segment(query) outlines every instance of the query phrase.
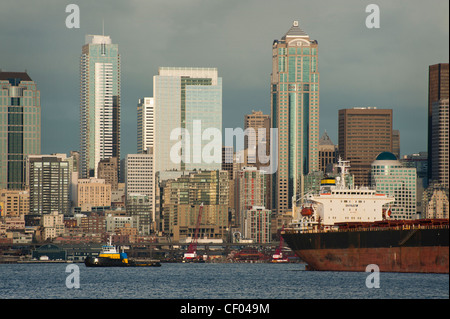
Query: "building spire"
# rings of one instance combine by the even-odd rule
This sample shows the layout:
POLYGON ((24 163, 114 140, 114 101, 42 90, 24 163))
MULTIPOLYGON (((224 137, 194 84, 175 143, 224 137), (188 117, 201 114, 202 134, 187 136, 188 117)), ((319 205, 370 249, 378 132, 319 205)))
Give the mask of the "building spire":
POLYGON ((294 20, 292 26, 282 39, 284 39, 288 37, 308 37, 308 36, 305 31, 302 30, 299 26, 299 22, 298 20, 294 20))

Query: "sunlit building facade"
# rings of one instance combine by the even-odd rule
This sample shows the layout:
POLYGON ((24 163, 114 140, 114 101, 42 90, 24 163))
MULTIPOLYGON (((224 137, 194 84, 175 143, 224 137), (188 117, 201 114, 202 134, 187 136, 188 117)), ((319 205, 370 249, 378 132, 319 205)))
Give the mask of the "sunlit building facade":
POLYGON ((272 207, 279 213, 287 212, 292 206, 292 198, 300 196, 304 190, 304 176, 313 171, 318 170, 319 166, 318 152, 319 134, 319 82, 318 59, 318 42, 310 38, 299 26, 298 21, 294 21, 293 25, 285 35, 279 40, 274 40, 272 50, 271 99, 271 112, 272 128, 278 128, 278 168, 274 176, 273 184, 274 190, 273 203, 272 207))

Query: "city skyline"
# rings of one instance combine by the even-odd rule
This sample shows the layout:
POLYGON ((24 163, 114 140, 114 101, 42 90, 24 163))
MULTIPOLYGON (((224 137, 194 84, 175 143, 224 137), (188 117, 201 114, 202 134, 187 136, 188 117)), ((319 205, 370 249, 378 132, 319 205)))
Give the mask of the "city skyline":
POLYGON ((79 3, 81 20, 79 29, 67 29, 64 23, 66 17, 65 4, 43 5, 27 2, 27 10, 22 10, 23 2, 14 3, 3 4, 0 24, 6 32, 2 33, 0 40, 8 44, 0 49, 2 71, 21 72, 26 70, 41 92, 42 118, 42 154, 60 153, 78 149, 79 115, 79 49, 86 34, 101 34, 103 18, 105 22, 105 31, 120 47, 122 62, 121 78, 122 90, 121 155, 136 153, 136 103, 139 98, 152 95, 152 78, 160 67, 216 67, 223 78, 223 127, 242 127, 242 117, 254 109, 270 115, 270 44, 288 29, 294 19, 313 38, 319 41, 321 82, 320 135, 326 130, 333 141, 337 141, 338 110, 344 108, 373 106, 382 109, 393 109, 395 128, 401 132, 401 155, 427 150, 427 102, 428 66, 437 63, 448 62, 448 2, 418 3, 391 3, 379 1, 381 24, 380 29, 369 29, 365 26, 366 4, 359 1, 347 1, 344 6, 325 1, 317 4, 288 1, 260 5, 254 1, 232 6, 229 2, 177 4, 122 4, 112 5, 79 3), (7 28, 12 19, 23 21, 18 30, 7 28), (185 9, 192 9, 192 15, 185 16, 185 9), (129 25, 120 21, 133 21, 129 25), (113 22, 119 15, 119 23, 113 22), (418 14, 426 11, 427 15, 418 14))

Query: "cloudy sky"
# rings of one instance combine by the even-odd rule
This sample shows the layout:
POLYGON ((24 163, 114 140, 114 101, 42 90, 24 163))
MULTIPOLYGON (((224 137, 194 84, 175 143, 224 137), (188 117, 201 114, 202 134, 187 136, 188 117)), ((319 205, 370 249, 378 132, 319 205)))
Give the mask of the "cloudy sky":
POLYGON ((65 0, 16 1, 4 0, 0 3, 0 68, 4 71, 27 71, 41 91, 42 119, 42 154, 79 150, 79 59, 86 34, 102 34, 102 18, 105 22, 105 31, 119 47, 121 58, 122 155, 136 152, 136 105, 139 98, 152 95, 152 79, 160 66, 189 67, 217 67, 223 82, 223 127, 243 127, 243 116, 255 109, 270 115, 270 99, 271 47, 274 39, 280 39, 290 28, 293 20, 298 20, 301 28, 319 43, 320 99, 320 133, 326 131, 337 144, 337 117, 339 109, 360 106, 374 106, 380 108, 392 108, 394 112, 394 128, 401 131, 401 154, 409 154, 427 150, 427 107, 428 65, 449 61, 449 0, 416 1, 408 0, 387 1, 383 0, 312 0, 169 0, 125 1, 113 0, 91 1, 65 0), (380 9, 380 29, 368 29, 365 24, 367 4, 376 3, 380 9), (73 3, 80 7, 80 29, 66 29, 66 6, 73 3))

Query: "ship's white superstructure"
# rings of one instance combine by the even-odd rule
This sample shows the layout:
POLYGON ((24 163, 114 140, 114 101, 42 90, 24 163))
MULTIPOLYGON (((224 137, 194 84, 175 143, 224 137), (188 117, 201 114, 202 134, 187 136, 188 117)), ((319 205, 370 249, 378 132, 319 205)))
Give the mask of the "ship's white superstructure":
POLYGON ((375 190, 367 188, 348 188, 345 183, 345 176, 348 174, 349 162, 339 159, 338 166, 340 170, 340 176, 333 178, 326 178, 321 181, 321 186, 319 194, 308 194, 303 198, 298 210, 294 211, 294 221, 292 226, 305 230, 313 228, 319 224, 325 228, 332 228, 336 223, 353 222, 373 222, 382 220, 388 217, 383 210, 383 206, 395 200, 395 199, 384 194, 379 194, 375 190))

